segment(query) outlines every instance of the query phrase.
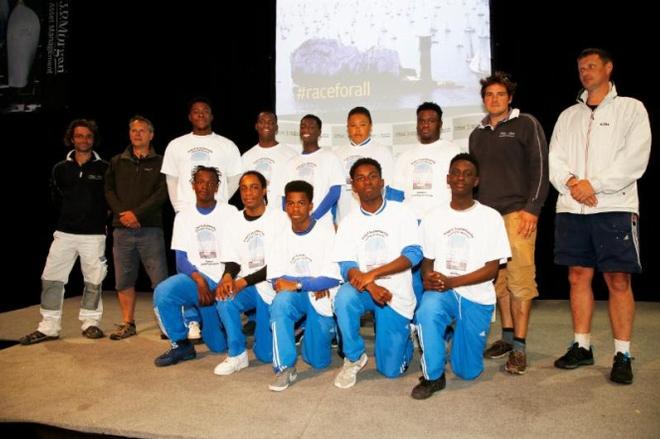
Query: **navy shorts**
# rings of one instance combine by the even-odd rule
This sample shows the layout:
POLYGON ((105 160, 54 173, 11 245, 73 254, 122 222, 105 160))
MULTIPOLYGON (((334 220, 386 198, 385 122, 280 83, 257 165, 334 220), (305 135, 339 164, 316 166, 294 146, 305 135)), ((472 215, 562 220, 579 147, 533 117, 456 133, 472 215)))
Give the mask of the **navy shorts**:
POLYGON ((606 212, 595 214, 581 214, 561 213, 556 215, 555 224, 555 236, 554 259, 557 265, 592 267, 602 272, 640 273, 642 271, 639 253, 638 224, 638 215, 630 212, 606 212))
POLYGON ((113 256, 115 268, 115 283, 118 291, 134 287, 139 273, 140 259, 150 279, 153 288, 167 277, 168 273, 163 232, 160 227, 142 227, 138 229, 115 228, 113 232, 113 256))

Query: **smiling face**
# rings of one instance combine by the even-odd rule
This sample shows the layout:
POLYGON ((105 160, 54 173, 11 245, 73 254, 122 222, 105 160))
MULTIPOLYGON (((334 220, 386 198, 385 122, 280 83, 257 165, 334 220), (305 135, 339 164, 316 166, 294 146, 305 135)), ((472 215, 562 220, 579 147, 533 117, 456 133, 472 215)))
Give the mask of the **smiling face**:
POLYGON ((452 196, 457 197, 472 197, 473 189, 478 186, 479 182, 478 172, 474 164, 467 160, 456 160, 450 167, 447 177, 447 182, 451 189, 452 196))
POLYGON ((247 174, 242 177, 239 184, 239 189, 241 200, 247 212, 248 211, 252 211, 259 210, 260 208, 265 206, 265 198, 267 190, 266 187, 263 187, 261 182, 257 176, 251 174, 247 174))
POLYGON ((484 89, 484 96, 483 100, 486 111, 488 112, 491 119, 498 119, 503 117, 508 113, 510 104, 512 99, 504 85, 499 83, 494 83, 484 89))
POLYGON ((312 118, 303 118, 300 123, 300 137, 304 145, 305 144, 317 144, 321 133, 321 130, 316 120, 312 118))
POLYGON ((91 151, 93 147, 94 143, 94 133, 88 128, 84 126, 78 126, 74 128, 72 135, 71 142, 76 152, 81 153, 87 153, 91 151))
POLYGON ((275 135, 277 134, 278 128, 277 120, 274 114, 267 112, 263 112, 259 114, 257 121, 255 125, 255 130, 257 131, 260 143, 272 143, 275 139, 275 135))

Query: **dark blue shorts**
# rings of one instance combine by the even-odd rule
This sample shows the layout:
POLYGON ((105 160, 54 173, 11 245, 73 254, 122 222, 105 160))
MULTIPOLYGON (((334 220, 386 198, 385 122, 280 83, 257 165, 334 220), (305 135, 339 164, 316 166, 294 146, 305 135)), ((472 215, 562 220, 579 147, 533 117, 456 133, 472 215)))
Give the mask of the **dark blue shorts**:
POLYGON ((595 214, 577 214, 563 213, 557 214, 555 221, 555 238, 554 257, 555 263, 559 265, 592 267, 602 272, 640 273, 642 269, 639 255, 638 218, 637 214, 626 212, 607 212, 595 214))

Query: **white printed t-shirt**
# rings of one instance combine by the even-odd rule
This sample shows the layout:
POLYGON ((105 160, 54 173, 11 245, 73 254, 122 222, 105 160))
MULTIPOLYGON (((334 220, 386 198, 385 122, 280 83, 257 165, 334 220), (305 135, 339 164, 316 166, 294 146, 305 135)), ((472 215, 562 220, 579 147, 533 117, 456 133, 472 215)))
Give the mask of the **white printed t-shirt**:
POLYGON ((339 157, 340 161, 344 167, 346 177, 346 181, 342 186, 342 190, 338 205, 337 218, 337 223, 341 222, 352 210, 359 208, 360 205, 358 196, 353 192, 351 184, 350 171, 351 167, 358 159, 365 158, 371 158, 377 161, 381 165, 382 171, 382 177, 387 185, 391 183, 393 166, 394 166, 392 152, 388 147, 376 144, 371 138, 368 143, 359 145, 348 145, 340 146, 334 149, 335 154, 339 157))
POLYGON ((189 205, 175 216, 171 248, 186 252, 189 262, 201 272, 210 278, 215 282, 219 282, 224 272, 224 265, 221 261, 221 251, 224 245, 223 238, 223 229, 228 219, 236 214, 236 207, 218 202, 213 210, 207 215, 200 213, 195 205, 189 205))
POLYGON ((242 168, 240 153, 237 147, 231 140, 214 133, 202 136, 190 133, 172 140, 166 148, 161 169, 162 173, 178 179, 177 184, 177 200, 171 200, 174 209, 178 212, 187 204, 194 205, 197 200, 191 183, 192 173, 197 166, 216 167, 220 172, 220 186, 216 196, 217 200, 226 202, 232 194, 228 194, 228 179, 241 174, 242 168))
POLYGON ((392 186, 404 192, 405 196, 404 202, 415 212, 417 219, 421 219, 434 208, 448 204, 451 197, 451 193, 446 181, 451 159, 458 154, 464 152, 460 147, 451 142, 444 140, 439 140, 430 144, 421 144, 403 153, 397 158, 394 168, 394 178, 392 186))
MULTIPOLYGON (((331 256, 335 237, 334 226, 329 222, 317 221, 311 231, 303 235, 294 233, 290 225, 277 235, 274 246, 267 251, 267 279, 275 279, 286 275, 296 277, 317 277, 322 276, 341 280, 338 265, 332 261, 331 256)), ((312 292, 308 292, 310 301, 317 312, 324 316, 333 316, 332 304, 337 291, 336 287, 330 289, 331 296, 316 300, 312 292)))
MULTIPOLYGON (((276 235, 286 229, 291 227, 288 217, 281 211, 272 211, 267 209, 265 213, 257 219, 248 222, 244 215, 244 211, 236 212, 226 223, 224 230, 224 240, 225 244, 222 249, 221 258, 223 262, 234 262, 240 265, 241 269, 238 276, 242 278, 263 268, 266 264, 266 250, 272 246, 276 235)), ((254 285, 264 302, 270 305, 275 295, 272 285, 265 280, 254 285)))
POLYGON ((297 151, 285 144, 279 144, 274 146, 265 148, 257 144, 244 153, 242 157, 242 166, 243 172, 254 170, 260 172, 266 179, 268 183, 267 192, 269 209, 282 210, 282 204, 281 200, 273 191, 273 189, 283 187, 285 178, 284 174, 286 165, 291 159, 297 155, 297 151))
MULTIPOLYGON (((358 263, 360 271, 365 272, 386 264, 394 260, 400 256, 403 249, 408 246, 420 245, 417 221, 414 214, 408 207, 401 203, 384 201, 384 206, 373 214, 366 213, 360 208, 353 210, 339 226, 336 237, 333 258, 334 262, 353 261, 358 263)), ((377 279, 375 283, 387 289, 392 293, 392 299, 389 305, 399 314, 409 319, 413 317, 416 301, 412 286, 411 268, 401 272, 377 279)))
MULTIPOLYGON (((476 201, 473 206, 465 210, 454 210, 449 205, 436 209, 423 219, 421 223, 422 246, 425 258, 434 260, 434 270, 450 277, 460 276, 481 269, 488 261, 499 260, 502 265, 512 255, 503 219, 497 211, 476 201)), ((496 304, 496 297, 493 281, 489 280, 483 283, 455 288, 457 293, 473 302, 486 305, 496 304)))

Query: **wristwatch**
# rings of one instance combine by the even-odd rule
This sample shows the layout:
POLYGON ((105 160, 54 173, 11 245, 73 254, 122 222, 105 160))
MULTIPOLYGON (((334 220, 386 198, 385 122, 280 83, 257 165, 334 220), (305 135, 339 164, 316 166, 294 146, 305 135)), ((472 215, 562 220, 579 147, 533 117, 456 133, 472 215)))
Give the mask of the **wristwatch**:
POLYGON ((303 286, 301 282, 296 282, 296 291, 302 291, 303 286))

